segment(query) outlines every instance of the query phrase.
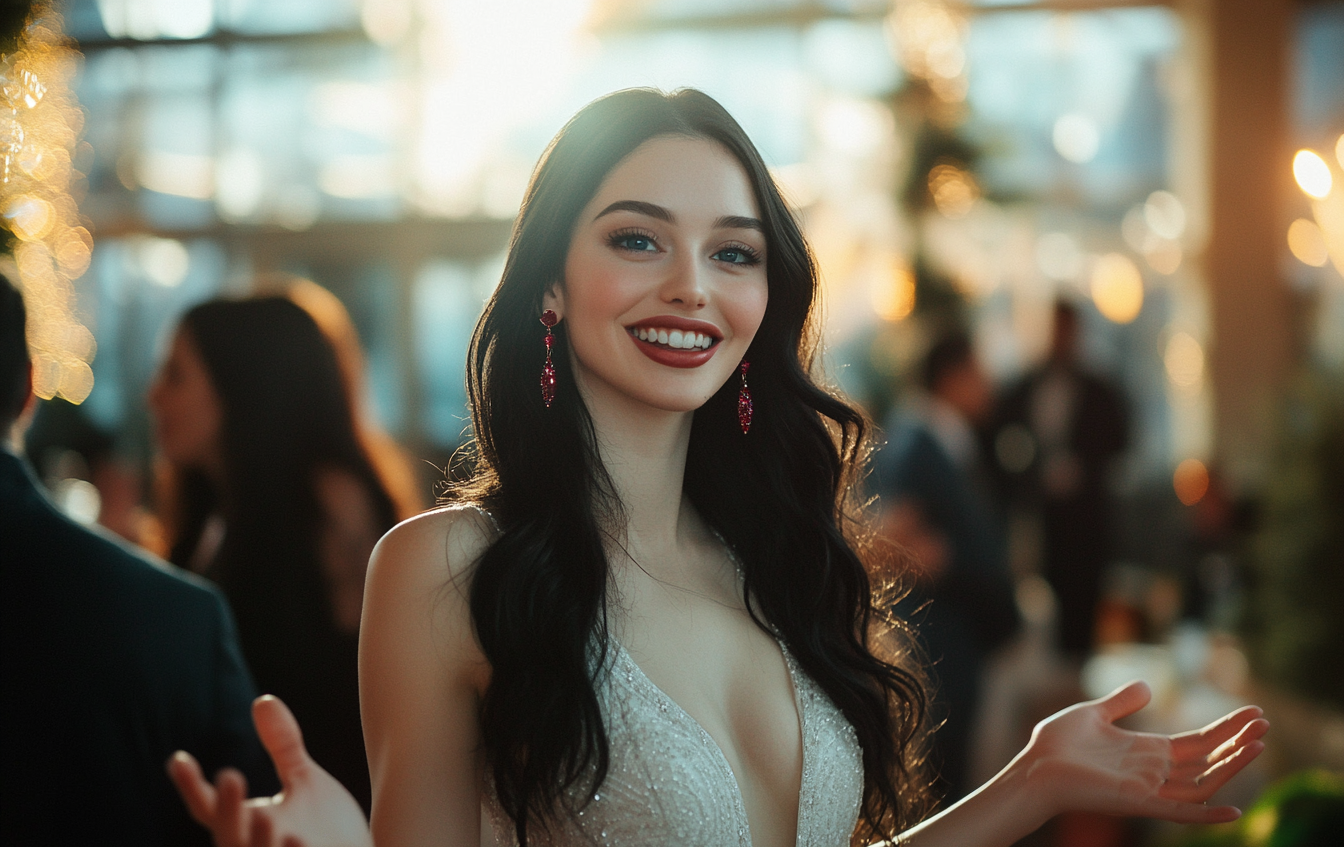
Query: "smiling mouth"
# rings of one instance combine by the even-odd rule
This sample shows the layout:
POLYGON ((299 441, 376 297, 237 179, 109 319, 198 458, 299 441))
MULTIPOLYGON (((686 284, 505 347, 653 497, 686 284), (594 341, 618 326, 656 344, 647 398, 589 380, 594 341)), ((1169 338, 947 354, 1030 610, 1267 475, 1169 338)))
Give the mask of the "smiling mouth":
POLYGON ((707 334, 659 327, 633 327, 628 330, 631 336, 640 341, 670 350, 682 350, 695 352, 707 350, 717 344, 719 339, 707 334))

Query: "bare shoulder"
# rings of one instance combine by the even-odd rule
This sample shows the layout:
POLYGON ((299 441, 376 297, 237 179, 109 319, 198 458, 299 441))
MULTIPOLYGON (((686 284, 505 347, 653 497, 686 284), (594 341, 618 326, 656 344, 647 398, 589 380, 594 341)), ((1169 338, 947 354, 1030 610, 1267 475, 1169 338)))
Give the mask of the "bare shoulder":
POLYGON ((378 658, 377 664, 362 669, 360 674, 374 676, 409 659, 421 668, 411 672, 445 672, 479 692, 483 690, 490 673, 475 636, 469 605, 470 582, 477 561, 497 535, 489 516, 475 508, 458 506, 433 510, 401 522, 383 536, 374 549, 368 567, 361 634, 361 654, 378 658))
POLYGON ((454 583, 464 588, 477 561, 499 534, 487 512, 469 505, 456 505, 429 511, 403 521, 387 532, 376 546, 370 564, 370 581, 380 572, 395 570, 397 575, 388 574, 387 578, 420 578, 431 579, 441 584, 454 583))
POLYGON ((477 844, 480 835, 478 778, 481 734, 478 718, 481 700, 489 686, 490 668, 476 638, 468 601, 470 580, 477 561, 497 535, 489 517, 475 508, 457 507, 431 511, 399 523, 379 540, 369 563, 360 634, 360 682, 361 712, 374 792, 373 831, 378 844, 477 844))

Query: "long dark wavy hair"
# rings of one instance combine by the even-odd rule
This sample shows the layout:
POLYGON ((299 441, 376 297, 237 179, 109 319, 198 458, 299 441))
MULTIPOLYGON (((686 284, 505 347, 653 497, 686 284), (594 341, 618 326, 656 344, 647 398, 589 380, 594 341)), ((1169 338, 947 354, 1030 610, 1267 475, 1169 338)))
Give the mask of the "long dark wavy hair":
POLYGON ((602 97, 579 112, 554 139, 535 170, 513 232, 503 276, 472 336, 467 376, 473 423, 472 474, 447 492, 447 500, 486 505, 503 531, 475 564, 469 597, 476 633, 493 674, 480 712, 487 762, 500 803, 513 821, 519 842, 526 845, 529 826, 547 828, 565 809, 566 789, 600 783, 608 769, 608 745, 593 681, 606 657, 609 568, 604 548, 612 517, 623 513, 599 457, 589 414, 575 389, 564 322, 555 328, 554 360, 560 389, 551 408, 544 407, 537 384, 542 358, 541 297, 552 284, 563 284, 563 268, 577 217, 615 166, 648 139, 666 135, 707 139, 721 145, 739 161, 752 185, 767 237, 768 306, 748 353, 756 415, 745 437, 736 420, 736 384, 730 379, 694 416, 683 490, 704 520, 721 535, 743 566, 748 611, 761 628, 782 638, 802 669, 818 683, 854 728, 863 751, 865 788, 856 840, 893 836, 926 809, 927 783, 920 770, 926 700, 918 665, 890 653, 882 602, 854 542, 860 530, 847 501, 863 455, 867 426, 861 413, 816 384, 810 376, 818 344, 813 308, 819 284, 812 254, 757 150, 732 116, 703 92, 632 89, 602 97))
POLYGON ((185 566, 197 547, 206 520, 212 512, 221 512, 228 526, 227 547, 263 545, 272 549, 303 550, 305 559, 315 554, 323 515, 315 483, 318 472, 326 467, 350 474, 371 494, 379 523, 389 529, 395 521, 395 510, 363 444, 335 351, 312 317, 290 299, 280 296, 209 300, 186 311, 179 325, 201 357, 222 406, 221 449, 223 460, 223 479, 213 482, 198 467, 173 469, 171 513, 169 559, 185 566))

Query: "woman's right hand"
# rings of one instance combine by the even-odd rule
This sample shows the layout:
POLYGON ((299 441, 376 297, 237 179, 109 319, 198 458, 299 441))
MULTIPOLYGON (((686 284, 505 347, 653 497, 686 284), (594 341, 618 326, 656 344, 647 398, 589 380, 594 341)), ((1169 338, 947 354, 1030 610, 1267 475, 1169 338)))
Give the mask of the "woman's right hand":
POLYGON ((210 831, 219 847, 372 847, 372 838, 361 808, 347 790, 308 756, 298 724, 289 709, 278 699, 269 695, 260 697, 253 703, 253 720, 263 744, 273 762, 282 785, 281 793, 273 797, 246 799, 246 779, 234 769, 222 769, 213 785, 205 778, 195 758, 181 750, 168 761, 168 771, 193 817, 210 831))

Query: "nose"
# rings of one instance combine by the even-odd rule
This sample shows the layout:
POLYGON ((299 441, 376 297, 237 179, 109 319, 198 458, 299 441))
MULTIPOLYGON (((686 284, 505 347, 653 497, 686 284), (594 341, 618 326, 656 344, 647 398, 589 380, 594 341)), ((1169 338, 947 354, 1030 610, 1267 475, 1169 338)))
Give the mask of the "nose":
POLYGON ((692 251, 682 251, 669 266, 669 271, 661 286, 661 295, 664 302, 698 309, 706 306, 708 298, 707 277, 709 270, 698 261, 692 251))

